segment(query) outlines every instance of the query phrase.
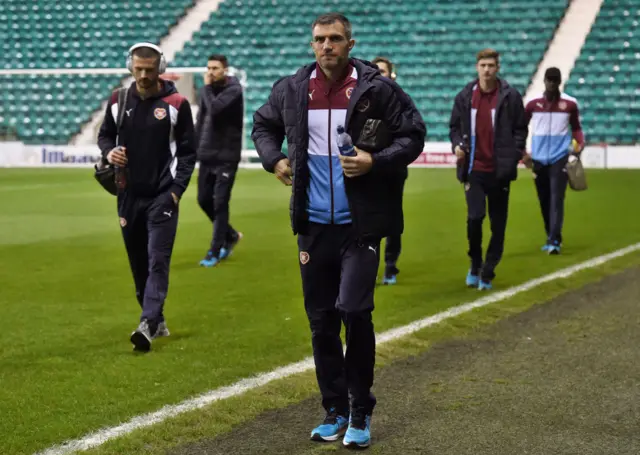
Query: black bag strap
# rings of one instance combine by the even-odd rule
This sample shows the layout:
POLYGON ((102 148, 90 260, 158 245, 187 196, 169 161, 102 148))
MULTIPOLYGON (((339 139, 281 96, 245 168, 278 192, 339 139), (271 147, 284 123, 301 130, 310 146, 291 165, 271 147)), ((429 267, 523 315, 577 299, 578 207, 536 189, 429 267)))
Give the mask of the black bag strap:
POLYGON ((128 95, 129 87, 124 88, 120 88, 118 92, 118 110, 116 122, 117 137, 116 144, 120 141, 120 130, 123 120, 124 115, 126 108, 126 103, 128 95))

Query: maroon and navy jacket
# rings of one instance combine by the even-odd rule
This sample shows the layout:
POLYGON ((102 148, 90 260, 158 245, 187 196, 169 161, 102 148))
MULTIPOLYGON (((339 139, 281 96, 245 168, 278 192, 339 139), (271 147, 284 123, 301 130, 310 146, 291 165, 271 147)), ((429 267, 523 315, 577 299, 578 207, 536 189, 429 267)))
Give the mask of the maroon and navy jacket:
POLYGON ((294 75, 281 78, 274 84, 268 101, 255 112, 252 137, 264 168, 272 173, 277 162, 287 157, 281 152, 283 141, 287 139, 287 152, 293 173, 292 194, 290 208, 293 233, 307 234, 310 220, 319 220, 320 213, 314 211, 314 194, 325 199, 316 198, 315 202, 330 202, 331 192, 326 191, 328 182, 333 182, 333 210, 323 215, 334 214, 333 223, 351 222, 358 239, 379 238, 402 232, 403 226, 402 210, 397 197, 388 190, 403 178, 406 168, 423 151, 426 128, 421 116, 410 97, 392 80, 381 76, 377 66, 359 59, 350 59, 349 63, 355 69, 334 88, 335 96, 318 92, 319 87, 327 88, 319 78, 316 63, 304 66, 294 75), (337 121, 341 121, 356 145, 368 119, 380 119, 389 133, 389 143, 371 151, 373 163, 369 173, 353 178, 344 178, 342 170, 335 167, 337 150, 334 134, 337 121), (346 194, 346 205, 340 213, 336 212, 337 194, 346 194), (336 193, 337 182, 344 185, 344 192, 336 193), (323 197, 316 184, 322 184, 325 189, 323 197), (316 105, 317 96, 326 100, 316 105))
POLYGON ((192 114, 188 100, 178 93, 173 82, 161 80, 162 87, 159 93, 143 100, 137 92, 135 82, 130 87, 127 99, 119 139, 116 127, 116 120, 118 112, 118 90, 114 91, 107 106, 105 117, 98 136, 98 145, 102 152, 103 158, 117 145, 126 147, 128 178, 126 191, 134 196, 151 197, 170 191, 180 197, 187 188, 195 166, 196 155, 192 114))
MULTIPOLYGON (((491 112, 491 117, 484 116, 479 120, 483 123, 481 130, 482 136, 491 136, 490 148, 484 152, 492 154, 493 166, 489 165, 499 180, 509 181, 517 179, 517 166, 526 147, 526 140, 528 132, 523 101, 519 92, 504 79, 498 79, 498 86, 495 103, 492 99, 486 99, 491 112)), ((475 162, 478 161, 476 144, 478 107, 485 107, 480 105, 479 91, 479 83, 477 79, 468 84, 456 95, 449 124, 450 130, 449 136, 452 144, 452 153, 457 145, 465 142, 464 137, 467 137, 470 148, 468 173, 472 172, 487 169, 487 158, 481 152, 479 169, 475 162), (476 98, 476 108, 474 108, 474 93, 476 98)))

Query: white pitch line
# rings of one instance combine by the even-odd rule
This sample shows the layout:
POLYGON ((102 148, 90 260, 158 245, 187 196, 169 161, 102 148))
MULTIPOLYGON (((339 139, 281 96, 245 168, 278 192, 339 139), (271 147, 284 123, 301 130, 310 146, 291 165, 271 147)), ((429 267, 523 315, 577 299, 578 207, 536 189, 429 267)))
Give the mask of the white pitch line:
MULTIPOLYGON (((130 433, 138 429, 156 424, 175 416, 201 408, 217 401, 240 395, 248 391, 265 385, 270 382, 310 370, 314 368, 313 357, 308 357, 303 360, 259 375, 241 380, 229 386, 219 388, 176 405, 168 405, 155 412, 135 417, 123 424, 113 427, 103 429, 79 439, 70 441, 47 449, 35 455, 64 455, 97 447, 113 439, 130 433)), ((474 301, 454 307, 440 313, 376 335, 376 344, 381 344, 407 336, 429 326, 437 324, 445 320, 484 306, 507 299, 545 283, 570 276, 580 271, 595 267, 640 249, 640 242, 621 249, 557 271, 500 292, 493 293, 474 301)))

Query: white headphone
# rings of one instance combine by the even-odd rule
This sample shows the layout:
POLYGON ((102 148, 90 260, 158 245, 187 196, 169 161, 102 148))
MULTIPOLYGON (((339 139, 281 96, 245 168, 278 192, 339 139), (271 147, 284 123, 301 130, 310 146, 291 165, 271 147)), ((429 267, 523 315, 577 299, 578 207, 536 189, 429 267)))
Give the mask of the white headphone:
POLYGON ((162 50, 157 46, 151 43, 145 42, 141 42, 133 45, 129 50, 126 62, 126 67, 131 74, 133 72, 132 61, 134 51, 139 48, 150 48, 154 50, 160 54, 160 59, 158 67, 158 73, 163 74, 166 70, 167 64, 162 50))

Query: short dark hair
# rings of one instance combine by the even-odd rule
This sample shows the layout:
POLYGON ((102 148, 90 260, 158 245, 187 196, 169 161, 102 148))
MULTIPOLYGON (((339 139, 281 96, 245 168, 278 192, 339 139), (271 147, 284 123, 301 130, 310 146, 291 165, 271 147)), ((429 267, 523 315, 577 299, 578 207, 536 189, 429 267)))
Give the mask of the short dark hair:
POLYGON ((228 61, 225 55, 219 54, 213 54, 209 56, 208 61, 218 61, 222 63, 223 67, 228 67, 228 61))
POLYGON ((394 73, 394 66, 392 62, 387 58, 379 56, 375 57, 372 61, 373 64, 376 64, 380 62, 385 63, 387 66, 390 74, 394 73))
POLYGON ((494 49, 490 48, 486 48, 478 52, 476 56, 476 60, 477 62, 481 60, 482 59, 490 59, 490 58, 495 60, 496 64, 499 64, 499 58, 500 54, 494 49))
POLYGON ((160 55, 155 49, 148 47, 140 47, 135 49, 132 53, 133 56, 137 56, 137 57, 146 59, 151 58, 155 58, 159 63, 160 59, 160 55))
POLYGON ((550 81, 554 81, 559 83, 562 81, 562 77, 560 69, 556 67, 550 67, 545 71, 545 75, 544 78, 550 81))
POLYGON ((348 18, 344 15, 340 13, 327 13, 319 16, 315 19, 311 26, 312 32, 316 25, 330 25, 336 22, 340 22, 344 27, 347 40, 350 40, 352 35, 352 27, 350 22, 348 18))

